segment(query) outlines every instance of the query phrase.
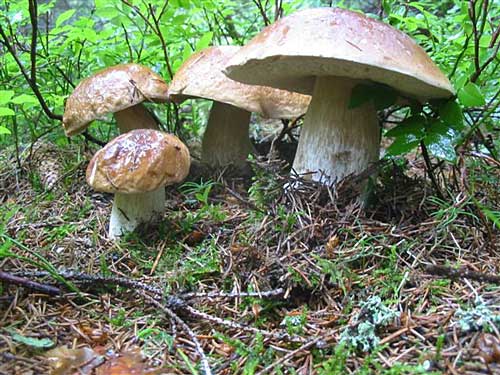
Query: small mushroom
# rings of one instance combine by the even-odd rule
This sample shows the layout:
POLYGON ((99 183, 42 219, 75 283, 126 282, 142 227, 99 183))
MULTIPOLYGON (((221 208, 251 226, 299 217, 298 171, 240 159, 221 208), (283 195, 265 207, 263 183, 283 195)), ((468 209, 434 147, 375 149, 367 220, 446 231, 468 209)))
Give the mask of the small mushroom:
POLYGON ((194 98, 200 98, 211 99, 213 103, 202 142, 202 161, 214 167, 225 166, 231 164, 238 166, 244 164, 249 154, 253 152, 253 147, 249 138, 249 127, 251 111, 268 118, 276 118, 289 119, 298 117, 306 112, 311 97, 267 87, 247 85, 228 79, 221 71, 228 61, 240 48, 235 46, 220 46, 207 48, 194 54, 181 66, 170 84, 168 95, 173 102, 180 103, 187 99, 194 98))
POLYGON ((164 212, 165 200, 165 191, 164 186, 180 182, 187 176, 190 164, 189 150, 177 137, 160 131, 149 129, 137 129, 121 135, 114 139, 95 154, 87 168, 86 177, 88 184, 98 191, 111 193, 115 194, 111 215, 109 229, 109 238, 116 238, 127 232, 133 231, 138 225, 152 221, 164 212))
POLYGON ((379 159, 380 131, 374 106, 370 102, 352 110, 349 106, 352 89, 361 82, 372 81, 390 86, 404 94, 420 100, 451 97, 454 91, 449 81, 424 51, 410 37, 388 25, 356 12, 332 8, 317 8, 300 11, 281 19, 266 28, 243 47, 229 60, 224 71, 229 78, 249 84, 264 85, 313 96, 306 114, 293 167, 297 173, 310 175, 311 179, 325 183, 333 183, 350 174, 360 172, 379 159))
POLYGON ((158 122, 141 103, 145 101, 160 102, 166 102, 168 86, 160 76, 147 67, 132 63, 113 66, 100 71, 80 82, 67 100, 63 117, 63 125, 67 136, 72 136, 83 132, 91 122, 102 117, 107 114, 113 113, 117 122, 120 132, 124 133, 133 129, 142 128, 158 129, 158 122))

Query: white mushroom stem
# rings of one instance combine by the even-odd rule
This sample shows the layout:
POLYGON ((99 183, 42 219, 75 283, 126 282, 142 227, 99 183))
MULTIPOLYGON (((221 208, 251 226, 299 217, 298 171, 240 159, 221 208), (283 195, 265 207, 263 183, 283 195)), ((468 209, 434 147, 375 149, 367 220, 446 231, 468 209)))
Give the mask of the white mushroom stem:
POLYGON ((151 129, 158 130, 159 128, 157 120, 155 118, 147 109, 143 104, 138 104, 133 106, 117 112, 114 115, 121 134, 128 132, 135 129, 151 129))
POLYGON ((251 113, 247 111, 225 103, 214 101, 211 109, 207 126, 202 141, 202 160, 209 165, 213 167, 232 165, 240 166, 244 164, 249 154, 253 153, 254 150, 249 138, 249 126, 251 113))
POLYGON ((362 172, 372 163, 378 160, 380 136, 375 107, 370 102, 353 109, 348 108, 352 89, 358 82, 347 78, 331 77, 317 77, 311 102, 305 117, 293 166, 294 170, 299 174, 309 174, 305 177, 327 184, 337 182, 349 174, 362 172))
POLYGON ((152 222, 156 219, 164 212, 165 202, 165 187, 158 188, 160 189, 145 193, 135 193, 131 194, 115 193, 108 234, 111 239, 119 237, 125 233, 134 231, 140 224, 152 222))

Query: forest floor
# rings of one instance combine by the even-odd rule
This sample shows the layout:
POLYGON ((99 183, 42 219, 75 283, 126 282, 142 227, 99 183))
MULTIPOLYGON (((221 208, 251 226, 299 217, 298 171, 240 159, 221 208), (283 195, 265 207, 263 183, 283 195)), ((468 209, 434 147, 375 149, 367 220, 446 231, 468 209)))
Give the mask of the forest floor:
MULTIPOLYGON (((349 180, 334 191, 305 181, 297 190, 289 182, 279 163, 253 162, 254 178, 241 179, 215 176, 210 180, 195 179, 179 187, 167 188, 167 210, 160 224, 129 235, 115 243, 105 237, 113 196, 94 192, 85 184, 86 151, 74 144, 52 152, 63 171, 51 189, 46 189, 36 168, 37 150, 18 167, 11 152, 0 155, 0 271, 23 278, 17 282, 0 282, 0 374, 125 374, 127 366, 141 374, 204 374, 200 350, 207 358, 212 374, 412 374, 419 373, 474 374, 500 373, 500 343, 497 329, 500 316, 500 234, 478 205, 500 208, 500 170, 481 160, 469 163, 467 175, 478 193, 474 199, 452 183, 452 171, 444 171, 440 183, 449 196, 440 200, 425 175, 424 164, 414 158, 405 164, 385 163, 380 170, 371 204, 364 210, 352 199, 357 185, 349 180), (60 272, 79 291, 73 291, 50 275, 60 272)), ((37 160, 47 158, 40 150, 37 160)))

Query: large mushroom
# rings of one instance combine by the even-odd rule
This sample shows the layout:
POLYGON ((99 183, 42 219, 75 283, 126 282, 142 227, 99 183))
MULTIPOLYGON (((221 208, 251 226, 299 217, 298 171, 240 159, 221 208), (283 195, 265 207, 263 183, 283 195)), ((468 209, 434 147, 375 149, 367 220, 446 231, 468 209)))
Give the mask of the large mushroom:
POLYGON ((220 46, 205 49, 192 55, 178 70, 170 84, 168 94, 170 100, 179 103, 191 98, 200 98, 211 99, 213 103, 202 142, 202 161, 213 167, 229 165, 242 165, 253 150, 249 137, 249 127, 251 111, 268 118, 276 118, 289 119, 298 117, 306 112, 311 97, 267 87, 247 85, 228 79, 221 71, 228 61, 240 48, 235 46, 220 46))
POLYGON ((142 102, 146 101, 157 102, 166 102, 168 86, 160 76, 147 67, 134 63, 130 63, 106 68, 85 79, 79 83, 67 100, 63 117, 63 124, 67 137, 83 132, 91 122, 102 117, 107 114, 113 113, 121 134, 137 128, 139 123, 142 128, 158 129, 158 122, 144 106, 142 102))
POLYGON ((111 193, 115 194, 111 215, 109 229, 109 238, 116 238, 127 232, 133 231, 138 225, 152 221, 164 211, 165 203, 165 191, 164 186, 180 182, 186 177, 189 171, 190 161, 189 152, 187 148, 177 137, 160 131, 149 129, 136 129, 121 135, 117 137, 96 153, 88 165, 86 176, 88 184, 98 191, 111 193))
POLYGON ((376 110, 371 102, 352 109, 348 107, 353 87, 364 81, 372 81, 390 86, 407 96, 423 101, 432 98, 448 98, 455 92, 449 81, 420 46, 415 43, 410 37, 388 25, 356 12, 332 8, 317 8, 300 11, 281 19, 263 30, 230 59, 224 71, 230 78, 247 84, 264 85, 306 94, 312 94, 312 100, 306 114, 293 167, 298 174, 309 174, 311 179, 325 183, 333 183, 350 174, 361 172, 378 159, 380 138, 376 110))

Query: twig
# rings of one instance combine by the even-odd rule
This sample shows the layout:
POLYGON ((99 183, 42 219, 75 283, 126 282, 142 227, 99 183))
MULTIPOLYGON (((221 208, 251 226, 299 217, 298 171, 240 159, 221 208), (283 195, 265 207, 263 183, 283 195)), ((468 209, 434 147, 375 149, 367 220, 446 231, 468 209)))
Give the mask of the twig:
POLYGON ((422 152, 426 166, 426 170, 429 178, 436 191, 438 196, 440 199, 444 199, 444 196, 438 184, 434 174, 432 170, 432 166, 430 158, 425 145, 423 141, 421 141, 420 144, 422 152))
POLYGON ((17 276, 6 272, 0 271, 0 280, 3 280, 5 282, 18 285, 37 291, 50 295, 61 295, 61 289, 48 285, 33 281, 29 279, 22 277, 17 276))
POLYGON ((284 288, 279 288, 274 290, 259 292, 242 292, 230 293, 218 292, 196 293, 183 293, 178 296, 183 299, 202 298, 230 298, 253 297, 261 298, 278 296, 284 294, 284 288))
POLYGON ((176 314, 169 308, 152 297, 139 291, 135 290, 135 294, 136 293, 141 296, 145 299, 150 303, 160 309, 171 319, 175 321, 190 338, 193 342, 196 350, 200 357, 201 361, 204 371, 205 375, 210 375, 212 374, 208 360, 196 335, 184 321, 176 314))
POLYGON ((36 0, 30 0, 29 7, 32 31, 31 60, 31 76, 29 75, 11 43, 2 26, 0 24, 0 35, 2 38, 0 42, 6 47, 8 51, 14 59, 26 81, 37 98, 45 114, 51 119, 62 121, 62 116, 51 111, 41 93, 36 82, 36 49, 37 19, 37 13, 36 0), (34 47, 35 51, 33 52, 34 47))
POLYGON ((236 329, 255 334, 260 334, 266 337, 272 338, 276 340, 286 340, 292 342, 306 342, 306 339, 295 335, 291 335, 286 332, 282 331, 277 333, 264 330, 244 325, 231 321, 210 315, 206 313, 200 311, 186 304, 183 308, 190 314, 196 317, 198 317, 214 323, 234 329, 236 329))
POLYGON ((304 350, 311 348, 313 346, 325 346, 326 342, 333 338, 335 334, 330 332, 329 334, 318 337, 311 340, 307 342, 303 345, 296 349, 288 353, 282 357, 278 360, 272 363, 256 374, 257 375, 263 375, 268 373, 280 364, 285 362, 292 358, 297 354, 304 350))
POLYGON ((497 275, 484 273, 475 271, 471 271, 463 267, 456 269, 450 267, 435 265, 426 265, 424 269, 425 272, 432 275, 449 278, 453 280, 463 278, 469 279, 477 281, 491 283, 500 285, 500 276, 497 275))

